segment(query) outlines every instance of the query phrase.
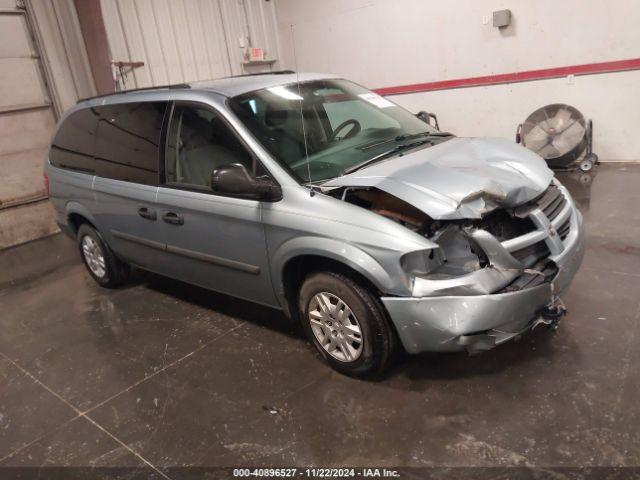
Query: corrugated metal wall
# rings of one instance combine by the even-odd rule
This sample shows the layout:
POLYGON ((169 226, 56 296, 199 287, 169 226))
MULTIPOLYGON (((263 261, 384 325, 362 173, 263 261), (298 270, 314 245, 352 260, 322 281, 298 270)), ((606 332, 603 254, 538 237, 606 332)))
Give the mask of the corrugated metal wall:
POLYGON ((57 0, 50 2, 39 0, 28 0, 25 5, 34 24, 35 34, 38 39, 43 51, 44 60, 43 65, 50 82, 49 86, 53 99, 54 107, 58 117, 68 108, 75 104, 78 98, 95 95, 96 91, 88 59, 73 0, 57 0))
POLYGON ((186 82, 277 68, 279 53, 274 3, 263 0, 101 0, 104 21, 107 33, 112 60, 127 62, 144 62, 144 66, 136 68, 125 77, 126 85, 120 84, 120 88, 132 88, 186 82), (245 65, 245 52, 249 44, 265 49, 269 59, 276 59, 274 63, 259 65, 245 65))

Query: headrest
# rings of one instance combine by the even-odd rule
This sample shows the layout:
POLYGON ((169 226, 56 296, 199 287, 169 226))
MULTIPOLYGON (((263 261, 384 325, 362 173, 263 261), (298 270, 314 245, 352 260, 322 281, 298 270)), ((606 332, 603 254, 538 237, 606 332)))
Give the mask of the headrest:
POLYGON ((265 122, 268 126, 272 127, 276 127, 281 126, 287 121, 289 112, 288 110, 277 110, 272 107, 265 112, 265 122))

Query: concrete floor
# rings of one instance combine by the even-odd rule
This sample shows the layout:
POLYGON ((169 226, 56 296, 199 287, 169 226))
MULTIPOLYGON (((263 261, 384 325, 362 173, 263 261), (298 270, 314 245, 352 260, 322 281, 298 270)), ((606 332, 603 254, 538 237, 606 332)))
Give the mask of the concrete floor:
POLYGON ((570 311, 557 333, 541 329, 519 341, 475 357, 464 354, 401 356, 385 379, 375 382, 359 381, 337 374, 324 365, 300 333, 275 311, 150 274, 139 273, 128 287, 111 292, 96 285, 80 263, 73 241, 58 235, 0 253, 0 466, 145 466, 163 471, 170 466, 294 465, 427 466, 640 466, 640 332, 640 166, 604 166, 591 176, 559 175, 573 193, 585 217, 588 243, 585 261, 564 301, 570 311))

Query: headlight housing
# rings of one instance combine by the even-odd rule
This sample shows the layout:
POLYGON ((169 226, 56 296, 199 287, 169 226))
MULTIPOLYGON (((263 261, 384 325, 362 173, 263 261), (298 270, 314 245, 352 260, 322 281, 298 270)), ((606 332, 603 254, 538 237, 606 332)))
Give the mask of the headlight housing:
POLYGON ((412 287, 413 295, 417 297, 452 295, 461 296, 490 294, 510 283, 520 274, 517 265, 508 263, 508 257, 502 258, 495 246, 498 241, 490 234, 482 230, 473 230, 455 223, 450 223, 437 231, 430 239, 439 245, 436 249, 409 253, 402 258, 404 270, 411 275, 413 283, 412 287), (505 268, 484 268, 495 263, 505 268))
POLYGON ((474 242, 459 225, 449 224, 440 229, 431 239, 438 244, 438 248, 411 252, 403 256, 401 260, 403 270, 412 276, 436 276, 440 278, 464 275, 480 269, 484 264, 484 253, 476 246, 474 242))
POLYGON ((406 254, 401 257, 401 265, 403 270, 411 277, 418 275, 425 275, 441 265, 443 260, 443 254, 440 248, 414 251, 406 254))

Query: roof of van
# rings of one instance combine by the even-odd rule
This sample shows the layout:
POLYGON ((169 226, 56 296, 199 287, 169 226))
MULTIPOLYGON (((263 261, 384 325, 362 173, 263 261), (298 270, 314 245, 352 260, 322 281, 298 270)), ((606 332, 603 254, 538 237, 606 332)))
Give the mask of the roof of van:
POLYGON ((210 80, 199 81, 183 84, 156 86, 121 91, 78 100, 78 103, 100 99, 107 99, 116 96, 126 96, 166 90, 170 91, 174 90, 189 89, 196 91, 203 90, 213 91, 224 96, 231 97, 258 90, 277 86, 323 79, 340 78, 334 75, 317 73, 297 73, 290 71, 284 71, 261 74, 243 75, 210 80))
POLYGON ((231 97, 257 90, 267 88, 294 83, 333 78, 339 78, 334 75, 315 73, 305 73, 283 72, 269 74, 247 75, 223 78, 212 80, 194 82, 189 84, 193 89, 203 89, 212 90, 226 96, 231 97))

